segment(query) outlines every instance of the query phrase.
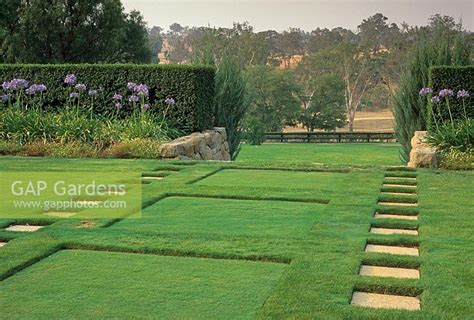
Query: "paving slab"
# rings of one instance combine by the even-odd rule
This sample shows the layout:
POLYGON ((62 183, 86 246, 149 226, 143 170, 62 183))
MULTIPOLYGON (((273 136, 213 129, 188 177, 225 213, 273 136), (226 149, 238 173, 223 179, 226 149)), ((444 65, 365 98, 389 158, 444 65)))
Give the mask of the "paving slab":
POLYGON ((383 183, 383 187, 397 187, 409 189, 416 189, 417 187, 416 185, 412 185, 398 184, 387 183, 383 183))
POLYGON ((418 230, 404 229, 381 228, 380 228, 373 227, 370 229, 370 233, 374 234, 391 235, 397 234, 406 235, 418 235, 418 230))
POLYGON ((364 252, 383 253, 395 255, 419 256, 419 249, 414 247, 389 246, 383 245, 379 245, 367 244, 364 252))
POLYGON ((146 176, 142 177, 142 179, 147 180, 161 180, 165 178, 163 177, 155 177, 146 176))
POLYGON ((8 243, 6 242, 1 242, 0 240, 0 247, 2 247, 6 245, 8 243))
POLYGON ((394 267, 388 267, 376 266, 362 265, 358 274, 364 276, 381 277, 402 278, 415 279, 420 279, 420 274, 419 270, 415 269, 402 268, 394 267))
POLYGON ((357 292, 357 291, 353 293, 351 304, 363 307, 373 308, 394 309, 411 310, 413 311, 421 309, 420 299, 416 297, 401 296, 397 295, 381 294, 373 293, 357 292))
POLYGON ((418 206, 418 203, 414 203, 400 202, 393 202, 379 201, 378 203, 379 205, 388 206, 407 206, 414 207, 418 206))
POLYGON ((393 214, 385 214, 375 213, 374 217, 377 219, 390 219, 409 220, 418 220, 418 216, 416 215, 411 215, 393 214))
POLYGON ((385 176, 385 179, 392 180, 406 180, 415 181, 416 179, 416 177, 401 177, 389 176, 385 176))
POLYGON ((394 195, 403 196, 412 195, 416 195, 415 193, 411 193, 397 192, 390 192, 382 191, 381 193, 384 195, 394 195))
POLYGON ((23 232, 34 232, 39 230, 40 229, 45 227, 46 226, 30 225, 10 225, 9 227, 5 228, 6 231, 23 232))
POLYGON ((55 217, 66 218, 71 217, 78 214, 78 212, 68 212, 52 211, 48 211, 50 212, 45 212, 44 215, 55 217))

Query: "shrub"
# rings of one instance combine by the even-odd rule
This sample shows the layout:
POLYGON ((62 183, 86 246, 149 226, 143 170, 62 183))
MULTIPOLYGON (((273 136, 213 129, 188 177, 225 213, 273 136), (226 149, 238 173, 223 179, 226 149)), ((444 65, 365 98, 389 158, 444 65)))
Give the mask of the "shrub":
POLYGON ((450 113, 454 120, 474 117, 474 65, 461 67, 457 66, 448 66, 432 67, 430 70, 430 86, 435 93, 437 93, 444 89, 449 89, 453 91, 455 95, 458 91, 465 90, 469 92, 471 95, 462 99, 456 99, 456 97, 449 98, 450 102, 449 106, 450 110, 443 104, 443 107, 439 109, 439 117, 445 120, 450 120, 450 113))
POLYGON ((265 124, 263 123, 257 118, 252 117, 247 120, 245 133, 244 138, 246 142, 252 145, 261 145, 265 140, 265 124))
POLYGON ((122 158, 138 158, 153 159, 157 159, 161 157, 159 150, 161 142, 154 140, 150 139, 146 139, 136 138, 137 139, 128 140, 119 142, 111 146, 106 150, 104 151, 103 156, 107 157, 122 158))
POLYGON ((225 53, 219 65, 217 70, 215 87, 216 89, 215 114, 215 127, 226 127, 229 146, 229 152, 232 159, 235 159, 238 153, 240 144, 242 137, 242 122, 250 104, 251 98, 248 93, 247 82, 236 58, 227 53, 225 53))
POLYGON ((427 37, 421 38, 413 48, 410 53, 407 68, 401 78, 400 86, 395 95, 394 111, 396 136, 401 145, 401 157, 403 161, 408 162, 411 146, 410 141, 413 136, 415 131, 426 130, 428 125, 427 106, 426 99, 420 98, 419 93, 420 89, 429 85, 429 73, 430 67, 437 65, 465 65, 470 63, 469 59, 469 55, 461 55, 456 53, 466 51, 469 45, 464 42, 464 39, 461 33, 454 39, 445 34, 431 39, 427 37))
POLYGON ((17 143, 9 141, 0 140, 0 155, 18 155, 23 149, 21 145, 17 143))
MULTIPOLYGON (((164 101, 168 98, 173 98, 177 103, 168 109, 169 120, 178 127, 190 131, 198 131, 209 128, 213 125, 214 79, 215 70, 211 67, 202 66, 148 65, 119 64, 109 65, 93 65, 89 64, 73 65, 0 65, 0 78, 2 82, 17 78, 23 78, 28 80, 32 83, 40 83, 46 85, 47 89, 42 105, 48 109, 61 109, 67 104, 69 95, 73 90, 63 81, 66 74, 74 74, 80 83, 85 83, 88 89, 96 90, 98 94, 92 97, 82 92, 80 98, 93 109, 95 114, 102 115, 116 111, 115 103, 112 98, 116 93, 126 95, 126 86, 128 82, 145 83, 149 86, 150 101, 155 101, 156 105, 154 109, 158 114, 168 107, 164 101)), ((120 112, 124 114, 131 112, 130 108, 123 108, 120 112)))
POLYGON ((439 167, 441 168, 455 170, 474 170, 474 151, 472 150, 468 152, 462 152, 455 150, 449 150, 441 152, 441 158, 439 162, 439 167))
POLYGON ((57 142, 45 141, 37 140, 39 141, 30 142, 24 145, 20 154, 25 156, 40 157, 50 157, 71 158, 75 158, 98 157, 98 150, 92 145, 76 141, 62 142, 57 142))
POLYGON ((443 151, 455 150, 461 152, 469 152, 474 149, 473 147, 474 141, 474 123, 472 119, 464 119, 453 122, 455 123, 447 122, 437 125, 436 128, 429 129, 428 142, 443 151))

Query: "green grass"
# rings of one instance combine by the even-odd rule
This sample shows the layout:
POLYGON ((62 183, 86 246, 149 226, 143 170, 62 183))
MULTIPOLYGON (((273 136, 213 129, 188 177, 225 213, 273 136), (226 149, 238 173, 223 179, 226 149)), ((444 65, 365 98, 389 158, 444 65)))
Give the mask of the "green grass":
MULTIPOLYGON (((245 146, 236 163, 183 163, 142 160, 77 160, 3 157, 0 161, 1 171, 38 170, 71 170, 91 173, 95 170, 140 170, 145 173, 166 172, 165 179, 143 185, 143 218, 135 220, 94 220, 95 228, 75 228, 79 220, 49 219, 51 224, 37 233, 23 234, 0 230, 0 240, 9 240, 8 244, 0 249, 0 303, 3 317, 22 318, 158 317, 164 318, 253 318, 370 319, 469 319, 474 312, 472 303, 474 276, 471 262, 474 258, 472 240, 474 199, 472 195, 474 172, 416 170, 416 195, 382 197, 388 199, 418 201, 418 207, 380 208, 377 204, 386 172, 413 172, 382 167, 399 164, 396 145, 374 144, 350 145, 276 145, 245 146), (421 296, 422 311, 378 310, 355 307, 348 304, 355 289, 421 296), (357 275, 361 263, 385 266, 403 266, 421 269, 421 280, 361 277, 357 275), (420 247, 421 257, 403 257, 363 252, 366 243, 420 247), (419 236, 389 236, 368 234, 371 226, 419 229, 419 236), (419 214, 419 221, 380 220, 373 217, 375 210, 385 213, 419 214)), ((5 226, 15 221, 2 219, 0 225, 5 226)))
POLYGON ((395 143, 358 143, 336 144, 296 144, 286 143, 282 144, 276 143, 274 144, 266 144, 259 146, 243 145, 237 161, 242 163, 263 164, 267 163, 276 164, 280 163, 289 164, 304 164, 311 165, 324 164, 336 166, 339 165, 350 165, 373 166, 381 165, 392 166, 401 165, 399 158, 399 145, 395 143))
POLYGON ((245 319, 253 318, 287 267, 282 264, 195 258, 170 257, 124 253, 112 253, 76 250, 64 250, 42 260, 31 267, 3 281, 0 285, 0 303, 2 307, 2 315, 11 318, 70 318, 72 314, 87 318, 135 318, 140 315, 157 315, 161 318, 208 318, 233 317, 245 319))

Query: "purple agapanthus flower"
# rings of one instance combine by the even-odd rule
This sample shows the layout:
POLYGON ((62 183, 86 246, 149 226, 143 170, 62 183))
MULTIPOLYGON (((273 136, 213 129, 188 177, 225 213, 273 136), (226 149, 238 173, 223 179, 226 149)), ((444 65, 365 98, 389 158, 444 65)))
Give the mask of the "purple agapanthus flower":
POLYGON ((136 85, 136 83, 130 82, 129 83, 128 81, 127 86, 128 89, 133 91, 135 89, 136 85))
POLYGON ((79 93, 75 92, 71 92, 73 93, 70 93, 69 97, 72 98, 79 98, 80 94, 79 96, 79 93))
POLYGON ((439 97, 443 98, 444 97, 454 96, 453 95, 453 91, 449 89, 444 89, 439 92, 439 97))
POLYGON ((468 91, 463 89, 464 90, 459 90, 457 93, 457 98, 465 98, 470 96, 469 92, 468 91))
POLYGON ((72 85, 71 86, 75 84, 77 80, 77 77, 73 74, 67 74, 64 80, 64 83, 68 85, 72 85))
POLYGON ((426 87, 422 88, 419 92, 420 97, 421 96, 425 96, 429 94, 432 94, 433 92, 433 90, 432 89, 428 87, 426 87))
POLYGON ((3 82, 2 87, 5 90, 11 90, 24 89, 28 88, 28 81, 24 79, 14 79, 9 82, 3 82))
POLYGON ((135 93, 141 96, 148 96, 149 94, 149 87, 147 85, 143 84, 136 84, 134 88, 133 89, 135 93))
POLYGON ((166 98, 165 101, 166 104, 169 105, 175 105, 176 103, 175 99, 171 98, 166 98))
POLYGON ((141 107, 145 110, 147 110, 151 108, 152 107, 148 104, 145 104, 141 107))
POLYGON ((433 96, 431 100, 432 103, 435 104, 439 103, 440 102, 440 98, 437 96, 433 96))
POLYGON ((92 89, 88 91, 88 95, 92 97, 97 95, 99 93, 97 92, 99 91, 92 89))
POLYGON ((33 84, 28 88, 27 88, 25 92, 29 95, 34 95, 38 92, 42 92, 47 90, 47 89, 46 85, 42 84, 33 84))
POLYGON ((5 102, 9 100, 10 98, 10 94, 4 94, 0 96, 0 100, 4 101, 5 102))
POLYGON ((119 94, 117 94, 117 93, 113 95, 113 100, 118 101, 122 100, 123 98, 123 96, 119 94))
POLYGON ((85 84, 79 83, 75 85, 75 89, 81 91, 85 91, 87 88, 85 84))
POLYGON ((139 97, 135 95, 133 95, 129 97, 129 102, 137 102, 139 101, 139 97))

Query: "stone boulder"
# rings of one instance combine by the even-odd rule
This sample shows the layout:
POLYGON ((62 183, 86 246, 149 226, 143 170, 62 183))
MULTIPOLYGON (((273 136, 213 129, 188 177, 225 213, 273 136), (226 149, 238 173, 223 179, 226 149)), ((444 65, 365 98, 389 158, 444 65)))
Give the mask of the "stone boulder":
POLYGON ((437 149, 426 143, 427 131, 416 131, 411 141, 411 145, 410 160, 407 167, 417 168, 422 167, 429 167, 436 168, 438 165, 438 158, 437 149))
POLYGON ((212 130, 207 130, 179 138, 160 146, 160 156, 165 159, 182 160, 210 160, 231 161, 228 144, 226 130, 225 128, 215 128, 212 130))

